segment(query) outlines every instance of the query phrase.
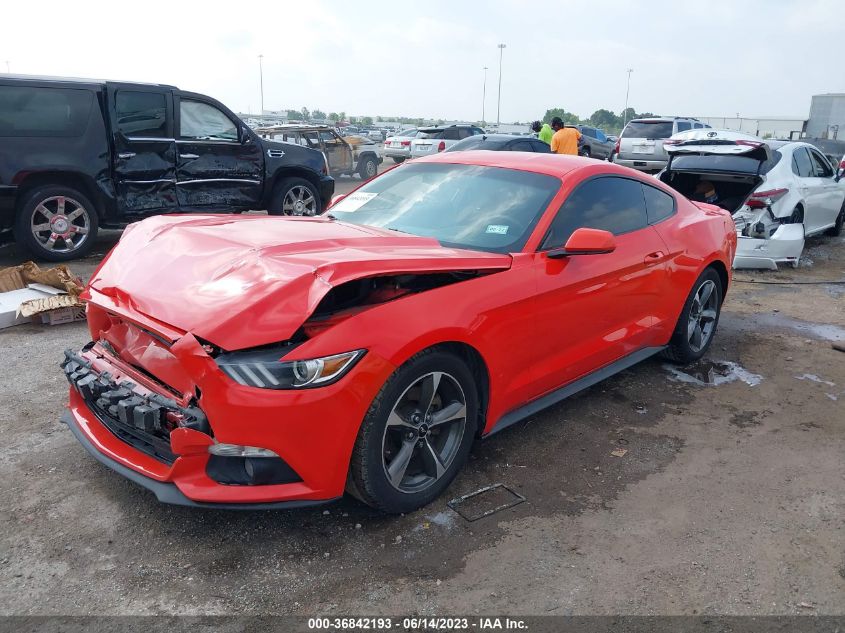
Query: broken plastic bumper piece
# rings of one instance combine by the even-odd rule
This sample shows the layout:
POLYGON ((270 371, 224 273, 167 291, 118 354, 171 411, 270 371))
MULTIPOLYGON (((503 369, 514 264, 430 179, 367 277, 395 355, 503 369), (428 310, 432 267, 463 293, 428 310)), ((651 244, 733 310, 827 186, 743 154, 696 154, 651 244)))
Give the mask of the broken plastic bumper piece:
POLYGON ((777 263, 788 263, 795 267, 797 267, 804 245, 804 229, 803 224, 782 224, 768 239, 747 237, 738 234, 737 250, 733 264, 733 269, 764 269, 777 270, 777 263))

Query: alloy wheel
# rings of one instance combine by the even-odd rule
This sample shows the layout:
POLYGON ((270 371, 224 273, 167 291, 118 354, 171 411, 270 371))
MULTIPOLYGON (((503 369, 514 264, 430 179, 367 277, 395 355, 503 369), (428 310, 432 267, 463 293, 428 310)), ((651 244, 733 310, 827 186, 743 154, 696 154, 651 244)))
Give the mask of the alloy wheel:
POLYGON ((69 253, 79 250, 88 239, 91 228, 91 223, 89 212, 80 202, 65 196, 52 196, 41 201, 35 208, 30 219, 30 229, 35 240, 44 250, 59 253, 69 253))
POLYGON ((382 461, 387 480, 394 489, 404 493, 418 493, 430 487, 446 473, 458 454, 467 423, 466 397, 458 381, 450 374, 443 372, 431 372, 420 377, 405 390, 395 403, 388 417, 382 442, 382 461))
POLYGON ((315 197, 308 188, 302 185, 296 185, 287 192, 283 200, 282 209, 283 213, 287 215, 304 216, 314 216, 317 212, 317 202, 315 197))
POLYGON ((687 332, 690 349, 694 352, 699 352, 707 345, 714 332, 718 310, 718 296, 715 283, 708 279, 699 286, 690 307, 687 332))

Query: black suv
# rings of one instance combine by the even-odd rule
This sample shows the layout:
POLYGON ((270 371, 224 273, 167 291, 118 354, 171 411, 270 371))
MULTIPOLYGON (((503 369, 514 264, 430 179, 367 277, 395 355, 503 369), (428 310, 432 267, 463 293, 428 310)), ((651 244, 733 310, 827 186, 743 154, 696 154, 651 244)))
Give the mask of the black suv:
POLYGON ((265 209, 274 214, 312 215, 322 211, 335 190, 325 155, 310 148, 262 139, 225 106, 209 97, 165 85, 0 75, 0 231, 14 230, 15 239, 44 260, 64 261, 85 255, 93 246, 98 227, 119 228, 144 216, 176 211, 235 211, 265 209))

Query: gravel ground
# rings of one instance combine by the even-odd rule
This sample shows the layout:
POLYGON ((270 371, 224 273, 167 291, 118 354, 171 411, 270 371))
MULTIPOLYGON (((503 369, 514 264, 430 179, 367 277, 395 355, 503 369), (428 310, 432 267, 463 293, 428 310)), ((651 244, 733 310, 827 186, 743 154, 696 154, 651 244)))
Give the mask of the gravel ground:
MULTIPOLYGON (((845 614, 845 354, 831 349, 831 339, 845 340, 845 285, 759 285, 748 282, 845 280, 845 239, 823 238, 810 241, 806 266, 775 273, 741 273, 728 296, 717 336, 706 363, 676 374, 656 359, 641 364, 476 446, 468 466, 449 490, 455 496, 500 482, 527 498, 525 503, 469 523, 439 500, 419 512, 399 517, 382 517, 348 497, 324 508, 284 512, 206 511, 161 505, 148 493, 93 460, 59 421, 68 386, 57 365, 63 349, 81 347, 89 339, 83 323, 52 327, 20 326, 0 333, 0 430, 5 457, 0 462, 0 614, 378 614, 503 612, 521 614, 845 614), (713 371, 723 384, 700 384, 713 371)), ((71 265, 78 274, 87 276, 118 234, 102 235, 95 256, 71 265)), ((0 247, 0 267, 23 260, 15 246, 0 247)))

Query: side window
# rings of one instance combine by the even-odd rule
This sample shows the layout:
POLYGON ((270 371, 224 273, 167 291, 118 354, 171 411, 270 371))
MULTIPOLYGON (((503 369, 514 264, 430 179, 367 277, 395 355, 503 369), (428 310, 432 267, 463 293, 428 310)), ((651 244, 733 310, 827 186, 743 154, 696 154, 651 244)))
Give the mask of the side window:
POLYGON ((320 149, 320 142, 318 136, 316 132, 301 132, 301 144, 314 149, 320 149))
POLYGON ((609 141, 603 131, 599 130, 596 130, 596 138, 600 141, 604 143, 609 141))
POLYGON ((201 102, 188 100, 181 100, 180 107, 180 138, 207 140, 238 141, 238 130, 232 120, 216 107, 201 102))
POLYGON ((809 155, 805 147, 798 147, 793 153, 792 169, 794 173, 800 177, 812 177, 814 174, 809 155))
POLYGON ((677 121, 676 124, 676 132, 680 132, 685 131, 691 129, 691 123, 686 121, 677 121))
POLYGON ((474 127, 475 128, 471 128, 471 131, 472 135, 483 135, 485 131, 480 128, 474 127))
POLYGON ((655 224, 673 215, 675 211, 675 199, 667 193, 649 185, 642 184, 642 188, 646 203, 648 223, 655 224))
POLYGON ((532 146, 534 152, 541 153, 551 153, 550 146, 544 142, 537 140, 531 140, 529 141, 532 146))
POLYGON ((167 136, 167 124, 166 117, 167 109, 165 93, 159 93, 121 90, 117 92, 115 100, 116 124, 118 131, 129 137, 147 137, 162 138, 167 136))
POLYGON ((0 86, 0 137, 78 137, 84 133, 92 110, 93 94, 90 90, 36 88, 9 86, 0 86))
POLYGON ((565 201, 552 223, 542 248, 546 249, 562 247, 576 229, 584 227, 607 230, 617 235, 637 230, 647 226, 647 214, 641 185, 638 181, 611 176, 592 179, 576 188, 565 201))
POLYGON ((828 178, 833 176, 833 171, 827 160, 818 153, 814 151, 810 150, 810 152, 813 164, 815 176, 819 177, 828 178))
POLYGON ((587 127, 583 127, 579 130, 585 135, 591 137, 595 137, 595 131, 593 128, 587 127))
POLYGON ((511 151, 532 152, 534 151, 532 144, 526 140, 521 140, 510 144, 507 149, 511 151))
POLYGON ((700 129, 704 127, 702 124, 698 123, 694 123, 693 126, 694 129, 700 129))
POLYGON ((461 132, 466 132, 466 130, 459 130, 456 128, 449 128, 444 130, 441 134, 439 138, 446 140, 459 140, 462 138, 466 138, 467 134, 461 135, 461 132))

